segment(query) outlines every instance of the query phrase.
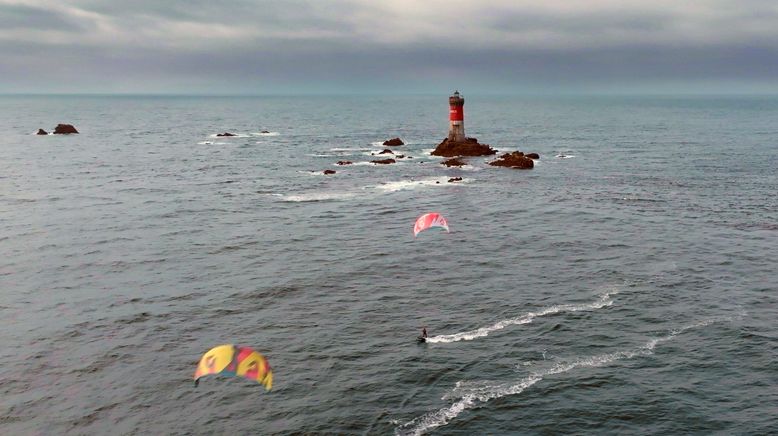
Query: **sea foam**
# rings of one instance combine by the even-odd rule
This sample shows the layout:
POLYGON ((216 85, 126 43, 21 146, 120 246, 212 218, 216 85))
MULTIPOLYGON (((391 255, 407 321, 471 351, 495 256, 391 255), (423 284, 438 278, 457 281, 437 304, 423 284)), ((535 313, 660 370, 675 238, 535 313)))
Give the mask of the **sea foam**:
POLYGON ((459 399, 447 407, 422 415, 396 428, 396 435, 421 435, 435 428, 444 426, 466 410, 481 406, 488 401, 511 395, 517 395, 548 376, 565 373, 577 368, 588 367, 601 367, 616 361, 652 354, 657 345, 671 340, 681 333, 691 329, 703 327, 718 322, 731 321, 731 317, 719 317, 704 320, 673 330, 666 336, 651 339, 642 345, 632 349, 562 361, 550 367, 533 373, 514 382, 492 385, 484 384, 463 388, 463 382, 458 382, 452 392, 441 399, 445 400, 454 397, 459 399))
POLYGON ((535 318, 564 312, 574 312, 592 310, 598 309, 612 305, 614 301, 609 297, 618 293, 618 290, 611 290, 600 295, 598 299, 592 303, 582 304, 568 304, 556 305, 545 308, 535 312, 528 312, 520 316, 501 320, 491 325, 453 334, 434 336, 426 339, 428 343, 446 343, 471 340, 487 336, 492 332, 500 330, 513 325, 518 325, 531 323, 535 318))
POLYGON ((313 193, 286 195, 280 195, 280 200, 287 202, 306 202, 329 201, 335 201, 348 199, 354 197, 355 193, 341 192, 313 192, 313 193))
POLYGON ((415 180, 405 180, 386 182, 375 187, 378 189, 387 192, 392 192, 415 189, 424 187, 437 186, 445 186, 449 177, 430 177, 432 178, 427 178, 415 180))

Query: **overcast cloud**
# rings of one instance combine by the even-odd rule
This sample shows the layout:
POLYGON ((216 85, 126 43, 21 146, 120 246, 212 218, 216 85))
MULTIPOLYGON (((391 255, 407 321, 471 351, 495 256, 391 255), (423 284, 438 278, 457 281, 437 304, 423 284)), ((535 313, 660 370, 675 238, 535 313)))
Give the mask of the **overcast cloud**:
POLYGON ((725 88, 774 92, 778 90, 778 2, 772 0, 644 1, 618 0, 484 0, 480 1, 434 0, 305 0, 271 1, 140 0, 126 1, 77 0, 0 0, 0 92, 75 92, 222 93, 388 92, 445 92, 455 87, 481 92, 523 92, 620 88, 628 90, 666 89, 728 92, 725 88))

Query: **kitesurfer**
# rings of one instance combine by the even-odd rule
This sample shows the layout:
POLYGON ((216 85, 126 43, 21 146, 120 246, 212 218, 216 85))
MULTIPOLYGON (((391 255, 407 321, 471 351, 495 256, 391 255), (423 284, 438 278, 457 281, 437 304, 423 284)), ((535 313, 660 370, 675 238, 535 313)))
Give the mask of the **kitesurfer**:
POLYGON ((428 336, 426 328, 427 327, 423 327, 422 334, 422 336, 421 337, 426 339, 428 336))

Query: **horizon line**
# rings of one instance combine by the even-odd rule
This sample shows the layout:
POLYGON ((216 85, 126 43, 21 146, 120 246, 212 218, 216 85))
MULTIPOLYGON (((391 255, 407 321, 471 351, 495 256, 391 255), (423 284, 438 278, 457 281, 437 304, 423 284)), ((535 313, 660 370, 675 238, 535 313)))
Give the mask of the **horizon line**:
MULTIPOLYGON (((174 98, 178 97, 191 98, 256 98, 279 97, 345 97, 374 96, 379 97, 396 96, 400 97, 411 96, 424 96, 433 97, 449 94, 429 92, 409 92, 405 93, 389 92, 360 92, 356 93, 338 92, 284 93, 245 93, 186 93, 122 92, 113 93, 103 92, 0 92, 0 97, 147 97, 174 98)), ((774 97, 778 97, 778 91, 769 92, 743 91, 733 92, 677 92, 659 91, 655 92, 643 91, 598 91, 556 92, 476 92, 463 92, 463 95, 479 96, 522 97, 631 97, 774 97)))

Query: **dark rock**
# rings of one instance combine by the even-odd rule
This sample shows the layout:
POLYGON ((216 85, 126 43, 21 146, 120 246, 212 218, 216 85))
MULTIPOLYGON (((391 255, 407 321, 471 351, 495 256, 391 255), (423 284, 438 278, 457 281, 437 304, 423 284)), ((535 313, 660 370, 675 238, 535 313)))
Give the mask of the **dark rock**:
POLYGON ((447 181, 450 183, 453 182, 461 181, 463 180, 462 177, 453 177, 455 178, 451 178, 447 181))
POLYGON ((47 134, 49 133, 44 130, 43 129, 39 129, 37 133, 35 134, 40 135, 49 135, 47 134))
POLYGON ((448 167, 456 166, 459 167, 466 165, 464 164, 466 163, 457 158, 451 158, 453 159, 449 159, 442 162, 440 163, 448 167))
POLYGON ((225 133, 220 133, 215 136, 219 137, 230 137, 235 136, 237 135, 227 132, 223 132, 225 133))
POLYGON ((396 156, 399 160, 400 159, 405 158, 405 155, 401 154, 396 156))
POLYGON ((392 164, 396 162, 395 159, 394 159, 388 158, 390 159, 376 160, 371 161, 372 163, 377 164, 392 164))
POLYGON ((263 130, 259 133, 265 134, 269 134, 270 132, 266 130, 263 130))
POLYGON ((56 134, 77 134, 79 133, 73 125, 67 124, 58 124, 55 129, 53 133, 56 134))
POLYGON ((337 165, 350 165, 354 162, 348 161, 339 161, 338 160, 337 165))
POLYGON ((535 153, 528 153, 524 155, 529 158, 539 160, 540 158, 539 154, 535 153))
POLYGON ((489 165, 507 167, 521 169, 530 169, 534 167, 534 161, 531 159, 525 156, 520 152, 515 152, 511 153, 507 153, 501 156, 496 160, 488 163, 489 165))
POLYGON ((384 150, 378 153, 379 154, 395 154, 389 149, 384 149, 384 150))
POLYGON ((460 142, 450 141, 446 137, 436 148, 431 154, 438 156, 452 157, 457 156, 480 156, 496 154, 496 150, 492 149, 488 144, 479 144, 475 138, 468 138, 467 142, 460 142))
POLYGON ((404 145, 404 142, 399 138, 394 138, 383 142, 383 145, 388 146, 399 146, 404 145))
POLYGON ((334 170, 327 169, 322 172, 326 175, 334 174, 337 172, 334 170))

